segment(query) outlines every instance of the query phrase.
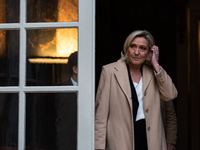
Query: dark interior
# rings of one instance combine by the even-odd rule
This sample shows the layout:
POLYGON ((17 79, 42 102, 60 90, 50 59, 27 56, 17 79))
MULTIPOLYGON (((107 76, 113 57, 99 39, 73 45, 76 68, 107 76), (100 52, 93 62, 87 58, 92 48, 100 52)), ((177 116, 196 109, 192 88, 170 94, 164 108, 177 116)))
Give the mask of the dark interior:
POLYGON ((177 114, 178 126, 178 133, 177 150, 195 150, 200 149, 200 102, 200 72, 199 74, 200 66, 200 60, 199 34, 200 27, 199 23, 200 19, 200 0, 122 0, 97 0, 96 3, 96 86, 97 88, 102 65, 116 61, 120 58, 120 54, 123 49, 123 45, 126 38, 133 30, 148 30, 154 36, 156 43, 159 47, 160 51, 160 64, 168 73, 172 78, 173 82, 175 83, 179 93, 178 98, 174 100, 175 109, 177 114))

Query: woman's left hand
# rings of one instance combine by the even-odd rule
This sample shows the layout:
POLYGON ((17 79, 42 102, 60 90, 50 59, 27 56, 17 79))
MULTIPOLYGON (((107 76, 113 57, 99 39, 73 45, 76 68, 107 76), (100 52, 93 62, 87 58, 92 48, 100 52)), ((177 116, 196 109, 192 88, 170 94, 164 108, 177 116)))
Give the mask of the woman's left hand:
POLYGON ((154 45, 151 47, 152 55, 151 64, 152 64, 156 72, 159 72, 160 71, 159 58, 159 50, 158 46, 154 45))

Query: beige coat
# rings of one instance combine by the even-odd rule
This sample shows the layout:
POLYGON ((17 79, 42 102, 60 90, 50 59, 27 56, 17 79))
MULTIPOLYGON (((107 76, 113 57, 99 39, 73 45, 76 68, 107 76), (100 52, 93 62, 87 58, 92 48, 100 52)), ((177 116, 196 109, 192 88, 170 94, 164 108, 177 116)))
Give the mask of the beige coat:
MULTIPOLYGON (((121 59, 116 62, 103 67, 100 79, 96 98, 95 115, 95 149, 118 150, 134 150, 134 129, 132 109, 132 105, 131 92, 127 69, 124 61, 121 59)), ((162 67, 159 73, 155 74, 153 70, 144 65, 143 68, 143 93, 144 109, 146 120, 147 136, 148 146, 148 150, 166 150, 166 142, 162 120, 160 108, 160 98, 166 101, 174 99, 177 95, 177 91, 171 79, 162 67)))
POLYGON ((163 122, 166 135, 166 139, 167 143, 173 144, 176 145, 177 135, 177 122, 176 113, 174 107, 173 101, 161 101, 161 110, 163 122))

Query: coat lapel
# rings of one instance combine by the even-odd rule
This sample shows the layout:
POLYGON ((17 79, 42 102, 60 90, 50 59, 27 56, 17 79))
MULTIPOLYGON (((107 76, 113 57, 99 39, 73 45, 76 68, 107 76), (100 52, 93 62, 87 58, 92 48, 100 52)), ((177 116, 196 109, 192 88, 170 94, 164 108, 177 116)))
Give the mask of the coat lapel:
MULTIPOLYGON (((115 69, 116 70, 115 73, 114 73, 119 85, 126 96, 127 99, 130 107, 132 111, 132 105, 131 90, 129 81, 127 68, 125 62, 121 59, 119 60, 118 60, 116 64, 115 69)), ((142 69, 143 71, 143 94, 147 93, 146 92, 146 90, 153 76, 153 70, 148 67, 145 65, 144 64, 142 69)))
POLYGON ((125 62, 121 59, 117 61, 115 68, 116 72, 115 70, 115 75, 119 85, 126 96, 127 99, 131 109, 132 111, 132 106, 131 91, 130 85, 129 81, 127 68, 125 62))
POLYGON ((153 70, 148 67, 145 65, 143 65, 143 70, 142 68, 143 72, 143 92, 145 95, 146 91, 146 90, 153 76, 153 70))

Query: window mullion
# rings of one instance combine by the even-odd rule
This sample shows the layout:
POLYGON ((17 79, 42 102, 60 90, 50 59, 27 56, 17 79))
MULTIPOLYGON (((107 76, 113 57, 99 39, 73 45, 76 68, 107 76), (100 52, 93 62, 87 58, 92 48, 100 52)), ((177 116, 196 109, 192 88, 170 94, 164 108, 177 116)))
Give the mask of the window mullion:
POLYGON ((26 21, 26 0, 20 0, 20 29, 19 27, 20 33, 20 41, 19 46, 20 44, 19 50, 20 56, 19 54, 20 59, 19 66, 19 114, 18 133, 18 149, 21 150, 26 149, 24 148, 25 146, 25 94, 23 90, 23 88, 25 85, 26 60, 26 31, 24 27, 24 25, 26 21))
POLYGON ((19 131, 18 136, 18 149, 21 150, 26 149, 24 148, 25 144, 25 93, 22 91, 20 91, 19 94, 19 122, 18 133, 19 131))

